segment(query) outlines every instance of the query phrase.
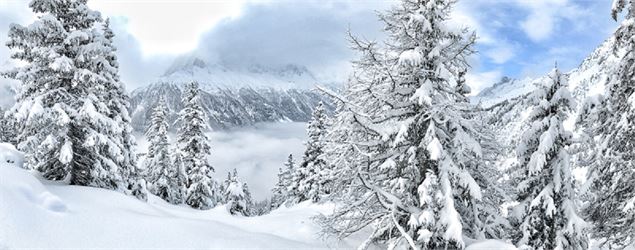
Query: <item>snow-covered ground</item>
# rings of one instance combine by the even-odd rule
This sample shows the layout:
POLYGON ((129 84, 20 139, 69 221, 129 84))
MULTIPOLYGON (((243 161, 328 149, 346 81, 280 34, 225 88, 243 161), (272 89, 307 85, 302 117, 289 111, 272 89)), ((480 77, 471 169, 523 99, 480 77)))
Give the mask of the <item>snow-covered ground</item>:
MULTIPOLYGON (((302 203, 289 208, 283 207, 263 216, 255 217, 231 216, 223 205, 203 212, 184 206, 171 205, 154 196, 150 196, 147 203, 114 191, 88 187, 63 185, 38 178, 37 173, 21 169, 22 155, 12 145, 0 143, 0 249, 92 249, 230 249, 245 248, 290 249, 325 248, 354 249, 363 239, 365 231, 341 241, 321 236, 319 227, 312 218, 321 214, 327 214, 333 210, 334 204, 319 205, 308 203, 302 203)), ((515 249, 509 245, 496 241, 488 241, 471 245, 469 250, 492 249, 515 249)))
POLYGON ((5 144, 0 144, 0 156, 2 163, 0 169, 0 249, 51 248, 59 249, 68 248, 82 249, 97 248, 111 249, 118 248, 141 248, 148 249, 165 248, 177 249, 277 248, 350 248, 358 243, 348 241, 340 242, 319 237, 319 228, 311 218, 322 213, 328 213, 332 209, 332 205, 317 205, 305 203, 289 208, 281 208, 267 215, 258 217, 231 216, 222 205, 207 211, 200 211, 184 206, 171 205, 153 196, 145 203, 117 192, 96 188, 61 185, 39 179, 31 172, 18 168, 20 154, 5 144), (13 159, 11 163, 7 163, 6 159, 13 159))

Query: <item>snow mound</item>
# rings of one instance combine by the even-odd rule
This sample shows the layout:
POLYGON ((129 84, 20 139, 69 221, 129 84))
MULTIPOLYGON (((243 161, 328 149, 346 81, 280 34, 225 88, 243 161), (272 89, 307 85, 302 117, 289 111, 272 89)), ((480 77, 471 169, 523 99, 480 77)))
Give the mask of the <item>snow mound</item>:
MULTIPOLYGON (((352 248, 360 242, 350 242, 328 241, 319 237, 319 227, 311 217, 332 211, 332 205, 319 205, 304 203, 288 208, 281 208, 265 216, 255 217, 231 216, 222 205, 207 211, 194 210, 188 207, 171 205, 154 196, 150 196, 147 203, 114 191, 87 187, 63 185, 53 182, 38 179, 36 173, 4 164, 0 169, 0 249, 18 249, 31 248, 62 249, 66 248, 85 249, 95 248, 114 249, 120 248, 135 249, 155 249, 159 248, 190 249, 264 248, 287 249, 326 248, 352 248)), ((2 144, 1 154, 3 158, 20 157, 12 148, 2 144)))
POLYGON ((465 250, 519 250, 514 245, 504 242, 497 240, 487 240, 475 243, 474 243, 468 246, 465 250))
POLYGON ((5 167, 20 167, 21 169, 23 162, 23 155, 21 152, 17 151, 15 147, 12 145, 8 143, 0 143, 0 168, 5 167))

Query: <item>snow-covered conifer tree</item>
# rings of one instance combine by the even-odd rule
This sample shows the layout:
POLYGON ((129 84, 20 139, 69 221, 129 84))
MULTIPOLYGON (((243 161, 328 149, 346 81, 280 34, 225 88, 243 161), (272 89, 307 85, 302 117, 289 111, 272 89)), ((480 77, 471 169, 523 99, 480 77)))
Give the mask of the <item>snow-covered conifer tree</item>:
POLYGON ((591 131, 591 138, 597 138, 593 142, 592 152, 589 156, 588 189, 591 194, 584 211, 593 226, 593 236, 615 247, 622 247, 635 243, 635 170, 633 145, 635 145, 635 88, 635 23, 635 0, 613 0, 612 16, 616 21, 621 12, 626 12, 621 25, 615 33, 615 41, 614 53, 622 57, 615 73, 608 78, 606 98, 595 98, 589 107, 591 119, 583 122, 591 125, 586 128, 591 131))
POLYGON ((330 181, 327 177, 330 170, 324 158, 324 150, 327 118, 325 110, 321 101, 313 111, 312 118, 309 122, 307 130, 308 136, 307 146, 302 161, 292 173, 292 179, 288 191, 290 192, 289 197, 294 204, 302 201, 311 200, 315 202, 319 201, 323 195, 330 193, 329 187, 330 181))
POLYGON ((271 204, 271 199, 264 199, 266 200, 258 201, 254 202, 254 203, 251 210, 251 216, 259 216, 267 214, 275 207, 271 204))
POLYGON ((174 178, 175 184, 175 190, 174 191, 177 196, 181 198, 177 199, 179 203, 183 203, 187 193, 188 176, 186 171, 182 153, 178 148, 172 148, 171 162, 173 167, 173 172, 170 178, 174 178))
POLYGON ((188 179, 186 203, 194 208, 203 209, 211 208, 217 205, 221 199, 217 184, 211 175, 214 171, 213 167, 209 163, 207 158, 210 154, 211 149, 205 131, 207 127, 204 110, 200 103, 200 90, 197 82, 191 82, 186 84, 182 99, 184 107, 179 114, 178 144, 182 154, 182 159, 184 168, 188 176, 188 179))
POLYGON ((150 124, 147 129, 145 134, 148 142, 149 142, 147 153, 147 158, 149 159, 154 157, 157 153, 157 147, 163 148, 168 146, 168 137, 167 135, 169 127, 167 119, 168 112, 164 97, 163 99, 162 97, 158 102, 152 113, 150 124))
POLYGON ((292 174, 295 168, 295 162, 291 153, 287 159, 285 163, 283 168, 279 168, 278 180, 275 186, 272 191, 273 192, 273 196, 271 200, 271 204, 272 208, 277 208, 286 202, 289 197, 289 190, 288 190, 291 185, 292 178, 292 174))
POLYGON ((0 107, 0 142, 8 143, 12 144, 16 144, 16 125, 11 114, 5 110, 0 107))
POLYGON ((564 129, 563 122, 566 118, 574 103, 568 90, 567 79, 558 69, 554 69, 549 80, 533 92, 530 97, 533 101, 535 106, 529 116, 530 127, 523 134, 517 150, 518 163, 513 176, 517 189, 516 199, 519 203, 514 214, 519 216, 515 222, 518 229, 515 241, 521 248, 536 249, 587 249, 589 240, 586 231, 586 223, 578 214, 578 201, 571 172, 572 168, 567 147, 571 144, 572 134, 564 129))
MULTIPOLYGON (((26 167, 40 171, 45 178, 53 180, 67 180, 70 184, 95 186, 112 189, 125 190, 144 185, 131 185, 141 180, 135 176, 136 155, 133 150, 134 142, 129 124, 127 97, 118 76, 118 66, 112 41, 112 33, 98 12, 89 9, 86 5, 86 0, 71 1, 33 0, 29 5, 38 16, 36 21, 27 27, 16 25, 11 26, 7 45, 14 50, 12 58, 24 61, 25 65, 6 72, 6 76, 21 81, 17 101, 12 111, 21 125, 18 137, 18 148, 25 153, 26 167)), ((144 190, 129 190, 142 198, 144 190)))
POLYGON ((227 208, 231 214, 241 214, 245 216, 249 216, 250 214, 251 206, 253 206, 253 202, 249 191, 247 185, 239 180, 237 175, 237 170, 235 169, 229 173, 224 185, 224 194, 225 200, 227 204, 227 208))
POLYGON ((387 47, 379 48, 376 42, 366 42, 351 38, 353 44, 361 53, 361 58, 355 62, 355 71, 343 96, 331 94, 342 106, 336 120, 335 131, 347 131, 341 154, 329 153, 346 159, 329 159, 331 164, 336 163, 336 172, 351 174, 357 179, 349 179, 346 199, 341 199, 345 205, 323 221, 330 231, 344 236, 371 225, 374 230, 362 247, 374 242, 385 242, 398 249, 429 249, 464 248, 464 232, 476 231, 468 218, 479 218, 481 215, 465 215, 463 207, 470 207, 481 202, 483 195, 480 184, 472 177, 470 169, 483 156, 473 123, 464 114, 472 108, 465 100, 462 86, 458 86, 459 73, 468 67, 466 57, 473 53, 474 35, 467 30, 456 30, 447 24, 454 1, 436 0, 402 0, 398 6, 380 16, 388 33, 387 47), (354 169, 342 170, 341 167, 354 169))
MULTIPOLYGON (((482 240, 488 238, 504 238, 510 228, 508 220, 501 215, 500 205, 509 200, 508 192, 505 188, 505 183, 502 181, 503 177, 496 163, 501 153, 500 145, 497 141, 496 134, 492 129, 490 124, 483 120, 482 113, 474 111, 480 111, 479 107, 474 107, 471 109, 463 110, 463 117, 472 125, 474 139, 481 145, 481 154, 470 154, 466 155, 464 161, 467 169, 481 189, 482 197, 479 202, 463 202, 458 197, 457 210, 461 215, 462 219, 469 222, 464 229, 465 235, 471 238, 482 240)), ((467 96, 471 91, 465 80, 466 70, 459 71, 456 89, 458 94, 463 95, 463 98, 457 98, 458 106, 469 106, 469 100, 467 96)))
POLYGON ((148 173, 147 178, 149 191, 159 197, 173 204, 178 204, 182 202, 182 187, 179 182, 179 165, 173 165, 170 158, 169 147, 167 113, 167 108, 163 99, 161 99, 153 111, 151 123, 146 133, 149 142, 148 155, 145 165, 148 173))

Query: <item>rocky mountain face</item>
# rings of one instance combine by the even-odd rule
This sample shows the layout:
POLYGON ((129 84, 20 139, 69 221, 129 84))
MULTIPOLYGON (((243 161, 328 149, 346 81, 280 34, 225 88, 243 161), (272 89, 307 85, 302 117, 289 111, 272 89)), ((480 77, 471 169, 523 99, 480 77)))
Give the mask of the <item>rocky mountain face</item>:
POLYGON ((194 57, 178 59, 156 83, 134 90, 131 94, 131 114, 135 130, 144 132, 150 120, 152 110, 161 98, 165 98, 170 113, 169 118, 171 122, 175 122, 178 111, 182 109, 181 98, 181 92, 183 84, 192 81, 198 81, 202 90, 202 104, 207 112, 210 127, 214 129, 226 129, 235 127, 252 125, 259 122, 290 121, 308 121, 315 106, 320 102, 324 102, 329 110, 333 110, 330 100, 319 92, 313 89, 318 82, 310 71, 304 67, 295 65, 287 65, 280 67, 267 67, 256 65, 238 69, 216 64, 210 64, 201 59, 194 57))

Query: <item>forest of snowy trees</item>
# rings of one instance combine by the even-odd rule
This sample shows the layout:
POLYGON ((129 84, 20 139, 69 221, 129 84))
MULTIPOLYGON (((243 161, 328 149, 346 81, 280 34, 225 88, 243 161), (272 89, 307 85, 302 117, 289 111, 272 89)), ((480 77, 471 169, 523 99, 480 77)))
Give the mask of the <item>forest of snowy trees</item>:
POLYGON ((592 239, 609 248, 622 248, 635 243, 635 80, 635 0, 614 0, 612 18, 625 17, 616 33, 614 53, 621 58, 617 71, 607 79, 605 95, 577 103, 567 88, 568 78, 556 65, 545 81, 527 96, 532 107, 513 153, 517 159, 509 166, 499 166, 496 160, 506 151, 497 142, 498 135, 491 124, 482 120, 484 109, 468 101, 470 91, 464 75, 471 69, 467 59, 475 52, 476 33, 468 29, 457 29, 446 25, 456 0, 402 0, 390 10, 379 14, 387 38, 384 42, 369 41, 350 35, 350 41, 359 56, 353 63, 355 71, 342 91, 319 88, 333 100, 337 110, 330 114, 321 103, 316 106, 307 127, 306 148, 301 156, 290 154, 280 168, 271 199, 255 202, 248 187, 234 168, 223 181, 210 162, 214 158, 206 115, 198 83, 193 81, 185 85, 181 99, 183 107, 175 124, 168 123, 168 108, 163 98, 152 111, 152 118, 145 133, 148 143, 147 155, 140 157, 135 151, 136 142, 130 124, 128 95, 119 77, 119 68, 109 21, 86 6, 86 1, 32 0, 29 7, 39 16, 31 25, 11 25, 7 46, 12 49, 12 57, 24 64, 2 74, 21 83, 15 105, 0 120, 0 140, 15 144, 25 156, 25 168, 36 171, 45 179, 68 184, 116 190, 145 201, 150 194, 174 204, 205 210, 224 204, 231 215, 259 216, 281 207, 289 207, 304 202, 337 204, 333 213, 315 218, 326 235, 343 238, 363 231, 369 233, 360 248, 380 245, 392 249, 464 249, 470 240, 495 239, 508 240, 521 249, 589 249, 592 239), (582 109, 576 121, 577 137, 563 125, 579 104, 582 109), (577 167, 586 167, 588 171, 586 184, 580 186, 571 172, 577 167), (169 137, 172 124, 176 129, 175 139, 169 137))

